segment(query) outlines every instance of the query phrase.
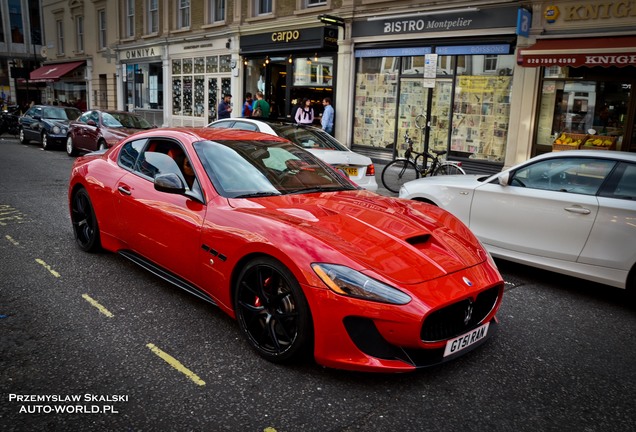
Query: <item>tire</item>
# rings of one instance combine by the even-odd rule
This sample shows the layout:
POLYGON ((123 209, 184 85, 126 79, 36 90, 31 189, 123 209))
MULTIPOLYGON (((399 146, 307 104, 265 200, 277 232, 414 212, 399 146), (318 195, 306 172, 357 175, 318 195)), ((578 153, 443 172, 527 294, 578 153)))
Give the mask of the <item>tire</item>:
POLYGON ((381 179, 383 184, 386 189, 394 193, 398 193, 401 186, 406 182, 417 179, 420 175, 415 165, 412 161, 404 159, 397 159, 386 165, 382 172, 381 179))
POLYGON ((74 193, 72 198, 71 213, 71 217, 75 239, 77 244, 80 249, 86 252, 94 252, 101 249, 100 235, 96 216, 88 193, 83 187, 74 193))
POLYGON ((465 171, 459 166, 454 164, 446 163, 438 166, 435 171, 433 175, 466 175, 465 171))
POLYGON ((107 146, 105 141, 100 139, 98 143, 98 149, 99 151, 107 149, 107 146))
POLYGON ((261 257, 248 262, 239 274, 235 288, 234 305, 237 320, 242 332, 253 349, 264 358, 275 363, 283 363, 298 359, 307 354, 313 339, 312 319, 307 301, 299 284, 290 271, 278 261, 268 257, 261 257))
POLYGON ((66 151, 68 155, 68 156, 73 157, 77 155, 78 153, 78 151, 74 148, 73 143, 73 141, 71 136, 70 134, 67 138, 66 147, 66 151))
POLYGON ((49 142, 48 135, 45 131, 41 136, 41 140, 42 148, 45 150, 50 150, 51 146, 49 142))
POLYGON ((23 128, 20 128, 19 133, 19 140, 21 144, 28 144, 29 140, 26 137, 23 128))

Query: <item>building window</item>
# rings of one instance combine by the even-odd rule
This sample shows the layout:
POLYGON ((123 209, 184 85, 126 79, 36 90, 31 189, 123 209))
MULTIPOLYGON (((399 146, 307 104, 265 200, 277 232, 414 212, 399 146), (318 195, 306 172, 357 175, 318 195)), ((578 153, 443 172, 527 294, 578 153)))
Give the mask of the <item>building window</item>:
POLYGON ((0 42, 5 42, 4 33, 4 27, 2 14, 2 10, 0 8, 0 42))
MULTIPOLYGON (((42 34, 41 14, 40 9, 40 2, 36 0, 29 0, 29 20, 31 32, 32 43, 35 45, 43 45, 42 34)), ((0 36, 0 41, 4 41, 4 36, 0 36)), ((0 33, 2 33, 2 27, 0 24, 0 33)), ((2 18, 0 15, 0 21, 2 18)))
POLYGON ((178 7, 177 20, 178 18, 177 24, 178 29, 188 28, 190 25, 190 0, 179 0, 178 7))
POLYGON ((9 20, 11 34, 12 43, 24 43, 24 31, 22 17, 22 8, 20 0, 8 0, 9 20))
POLYGON ((135 23, 135 0, 126 0, 126 11, 125 32, 126 30, 125 36, 131 38, 129 37, 134 37, 135 33, 134 25, 135 23))
POLYGON ((148 0, 148 33, 157 33, 158 31, 158 0, 148 0))
POLYGON ((497 69, 497 62, 498 56, 496 55, 485 55, 484 58, 484 72, 495 72, 497 69))
POLYGON ((61 20, 57 20, 56 23, 56 29, 57 35, 56 33, 57 45, 57 54, 59 55, 63 55, 64 53, 64 42, 63 21, 61 20))
POLYGON ((323 6, 327 4, 327 1, 325 0, 305 0, 306 4, 306 8, 308 8, 318 6, 323 6))
POLYGON ((102 50, 106 48, 107 44, 106 31, 106 13, 104 9, 100 9, 97 13, 98 19, 98 49, 102 50))
POLYGON ((225 10, 226 4, 225 0, 209 0, 209 23, 221 22, 225 20, 225 10))
POLYGON ((76 19, 76 48, 77 52, 84 52, 84 17, 82 16, 77 16, 76 19))
POLYGON ((255 14, 256 16, 260 15, 271 14, 272 12, 272 4, 273 0, 254 0, 255 2, 255 14))

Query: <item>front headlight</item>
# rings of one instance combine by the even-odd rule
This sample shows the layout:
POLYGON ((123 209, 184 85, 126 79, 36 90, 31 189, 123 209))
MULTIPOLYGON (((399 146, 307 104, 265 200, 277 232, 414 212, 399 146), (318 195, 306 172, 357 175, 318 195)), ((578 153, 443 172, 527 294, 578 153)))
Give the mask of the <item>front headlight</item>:
POLYGON ((52 129, 52 132, 55 134, 59 134, 60 132, 60 128, 58 126, 54 126, 52 129))
POLYGON ((356 298, 386 303, 402 305, 409 303, 412 297, 396 289, 345 266, 333 264, 315 263, 311 266, 315 272, 320 278, 330 289, 338 294, 356 298))

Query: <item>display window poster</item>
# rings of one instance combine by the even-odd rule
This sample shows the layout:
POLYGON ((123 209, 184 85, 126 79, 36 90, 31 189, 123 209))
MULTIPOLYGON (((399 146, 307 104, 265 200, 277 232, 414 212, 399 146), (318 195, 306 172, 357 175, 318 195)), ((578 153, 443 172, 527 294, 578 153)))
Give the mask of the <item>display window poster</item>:
POLYGON ((505 158, 505 147, 507 139, 510 108, 510 94, 512 82, 512 77, 506 76, 461 76, 457 78, 453 111, 451 137, 451 150, 469 155, 478 159, 501 161, 505 158))
POLYGON ((395 114, 398 104, 397 86, 398 88, 397 74, 393 73, 372 74, 364 73, 358 73, 356 79, 353 138, 355 144, 373 147, 391 148, 394 144, 395 114))

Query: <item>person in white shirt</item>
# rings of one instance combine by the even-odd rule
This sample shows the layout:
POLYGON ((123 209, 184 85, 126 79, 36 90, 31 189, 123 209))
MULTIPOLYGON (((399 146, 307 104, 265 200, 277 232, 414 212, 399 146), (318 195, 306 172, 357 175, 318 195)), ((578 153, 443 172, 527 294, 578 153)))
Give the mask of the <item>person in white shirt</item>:
POLYGON ((304 98, 301 103, 296 112, 295 117, 295 121, 299 124, 306 124, 311 125, 314 120, 314 112, 311 106, 311 100, 307 98, 304 98))

